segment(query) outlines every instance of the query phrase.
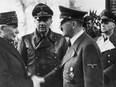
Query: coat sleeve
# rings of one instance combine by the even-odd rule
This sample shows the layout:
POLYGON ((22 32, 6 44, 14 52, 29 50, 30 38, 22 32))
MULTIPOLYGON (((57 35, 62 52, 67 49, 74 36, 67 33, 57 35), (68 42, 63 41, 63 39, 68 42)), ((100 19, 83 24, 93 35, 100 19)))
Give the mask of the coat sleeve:
MULTIPOLYGON (((5 56, 0 53, 0 87, 33 87, 33 83, 31 79, 23 77, 18 77, 20 76, 15 75, 12 73, 10 71, 8 67, 8 64, 6 62, 7 60, 3 57, 5 56)), ((18 71, 17 73, 19 73, 18 71)))
POLYGON ((104 70, 104 73, 108 78, 113 79, 111 78, 116 78, 116 64, 113 64, 104 70))
POLYGON ((84 84, 85 86, 83 87, 103 87, 103 70, 101 60, 101 55, 97 45, 92 43, 90 44, 88 44, 84 47, 82 55, 83 67, 84 80, 84 84))
MULTIPOLYGON (((58 66, 51 71, 51 72, 44 76, 45 82, 46 84, 50 84, 56 81, 56 79, 59 79, 60 81, 64 79, 61 78, 63 78, 62 75, 62 68, 64 68, 60 65, 58 66)), ((64 81, 62 81, 62 82, 63 82, 64 81)))

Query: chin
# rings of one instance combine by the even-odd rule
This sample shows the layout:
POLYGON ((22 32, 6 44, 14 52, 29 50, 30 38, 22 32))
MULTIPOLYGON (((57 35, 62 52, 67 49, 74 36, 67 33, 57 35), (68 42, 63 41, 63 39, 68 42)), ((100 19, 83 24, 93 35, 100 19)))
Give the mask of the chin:
POLYGON ((41 34, 42 32, 42 34, 47 32, 45 31, 40 31, 41 34))

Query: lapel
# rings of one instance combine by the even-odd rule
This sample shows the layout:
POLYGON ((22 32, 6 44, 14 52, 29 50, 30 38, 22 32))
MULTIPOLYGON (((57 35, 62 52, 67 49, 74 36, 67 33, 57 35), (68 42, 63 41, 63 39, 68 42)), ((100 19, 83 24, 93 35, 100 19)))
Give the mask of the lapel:
POLYGON ((62 61, 62 65, 63 65, 68 61, 73 58, 74 54, 76 53, 74 48, 71 46, 67 51, 62 61))
POLYGON ((113 44, 116 48, 116 33, 113 33, 113 34, 109 39, 113 44))
POLYGON ((77 38, 73 45, 68 49, 64 57, 61 65, 62 65, 62 66, 76 55, 77 55, 77 52, 76 52, 81 42, 85 36, 85 33, 84 33, 78 38, 77 38))

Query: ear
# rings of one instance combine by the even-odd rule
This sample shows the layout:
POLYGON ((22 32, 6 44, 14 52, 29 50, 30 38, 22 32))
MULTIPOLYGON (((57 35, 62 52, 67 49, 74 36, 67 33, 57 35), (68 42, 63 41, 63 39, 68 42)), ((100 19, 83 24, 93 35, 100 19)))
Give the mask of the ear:
POLYGON ((51 17, 50 19, 48 19, 50 23, 50 25, 53 21, 51 17))
POLYGON ((53 21, 54 20, 50 19, 48 20, 50 25, 51 25, 53 21))
POLYGON ((4 34, 5 26, 4 25, 0 25, 0 36, 1 38, 4 34))
POLYGON ((74 30, 77 25, 77 22, 76 21, 72 21, 72 24, 71 25, 74 30))

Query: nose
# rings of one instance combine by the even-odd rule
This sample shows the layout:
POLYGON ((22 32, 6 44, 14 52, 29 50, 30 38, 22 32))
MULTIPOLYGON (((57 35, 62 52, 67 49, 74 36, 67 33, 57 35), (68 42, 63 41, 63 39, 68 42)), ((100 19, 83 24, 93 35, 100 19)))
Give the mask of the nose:
POLYGON ((39 24, 40 27, 45 27, 45 22, 41 21, 39 24))
POLYGON ((18 34, 19 34, 19 31, 17 27, 15 33, 18 34))
POLYGON ((63 30, 62 26, 61 28, 60 28, 62 32, 63 30))

